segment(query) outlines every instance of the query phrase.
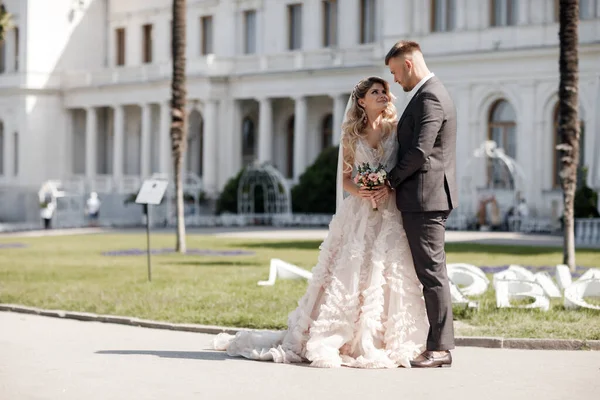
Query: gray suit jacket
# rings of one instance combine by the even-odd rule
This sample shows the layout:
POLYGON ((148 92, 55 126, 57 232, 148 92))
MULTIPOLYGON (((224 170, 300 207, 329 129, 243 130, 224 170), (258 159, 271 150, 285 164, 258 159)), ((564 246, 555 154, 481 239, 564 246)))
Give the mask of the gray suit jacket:
POLYGON ((405 212, 448 211, 458 206, 458 194, 456 182, 456 108, 447 90, 438 78, 434 76, 427 81, 417 92, 407 106, 398 123, 397 134, 399 145, 397 165, 388 172, 388 178, 391 184, 396 190, 396 202, 398 210, 405 212))

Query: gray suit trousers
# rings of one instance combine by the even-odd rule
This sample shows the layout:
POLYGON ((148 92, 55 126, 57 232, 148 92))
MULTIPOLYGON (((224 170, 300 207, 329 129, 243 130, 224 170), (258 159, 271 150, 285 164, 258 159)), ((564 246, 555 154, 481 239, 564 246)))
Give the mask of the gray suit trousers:
POLYGON ((428 212, 402 212, 403 222, 412 254, 417 276, 423 286, 423 291, 430 327, 427 340, 427 350, 437 351, 450 350, 455 347, 454 338, 452 305, 450 293, 449 281, 446 268, 446 258, 444 246, 445 224, 450 211, 432 211, 428 212))

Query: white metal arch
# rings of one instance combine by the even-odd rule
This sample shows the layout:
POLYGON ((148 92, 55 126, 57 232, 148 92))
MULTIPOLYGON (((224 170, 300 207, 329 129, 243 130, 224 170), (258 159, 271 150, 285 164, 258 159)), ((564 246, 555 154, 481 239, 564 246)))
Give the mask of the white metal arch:
POLYGON ((263 191, 264 203, 264 213, 272 215, 280 215, 284 214, 291 215, 291 196, 289 187, 287 182, 279 170, 270 164, 266 163, 260 164, 256 163, 247 167, 240 179, 238 186, 238 214, 255 214, 255 190, 257 186, 261 187, 263 191))

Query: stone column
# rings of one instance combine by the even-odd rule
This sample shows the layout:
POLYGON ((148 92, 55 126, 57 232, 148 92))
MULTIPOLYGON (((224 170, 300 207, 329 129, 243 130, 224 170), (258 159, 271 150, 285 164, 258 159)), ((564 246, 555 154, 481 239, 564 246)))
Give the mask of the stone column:
MULTIPOLYGON (((304 32, 310 32, 310 35, 302 34, 302 49, 307 51, 319 49, 322 47, 322 42, 323 34, 322 30, 324 26, 323 21, 323 6, 321 1, 309 0, 311 1, 304 1, 302 5, 302 23, 304 32)), ((338 10, 342 7, 338 3, 338 10)))
POLYGON ((347 48, 356 46, 360 41, 360 4, 359 0, 345 0, 343 6, 338 2, 338 48, 347 48))
POLYGON ((428 33, 430 30, 430 12, 433 12, 433 9, 428 12, 429 6, 429 2, 418 1, 414 3, 413 10, 413 33, 419 35, 428 33))
POLYGON ((230 173, 230 176, 236 175, 242 168, 242 145, 241 122, 241 115, 240 100, 232 99, 230 106, 231 114, 229 123, 230 129, 230 135, 232 135, 230 143, 230 152, 231 158, 229 162, 231 164, 229 169, 230 173))
MULTIPOLYGON (((527 25, 530 21, 529 10, 530 12, 530 0, 521 0, 516 3, 517 15, 517 25, 527 25)), ((537 13, 542 13, 544 9, 537 9, 537 13)))
MULTIPOLYGON (((597 76, 595 84, 595 94, 591 97, 595 99, 594 103, 597 110, 590 110, 586 112, 586 115, 591 115, 592 125, 585 136, 585 141, 589 142, 589 146, 586 142, 585 146, 592 150, 586 153, 592 157, 586 162, 589 164, 588 185, 596 190, 600 191, 600 160, 597 158, 600 151, 600 138, 598 134, 593 134, 600 132, 600 76, 597 76)), ((599 195, 598 204, 598 208, 600 211, 600 197, 599 195)))
POLYGON ((533 25, 539 25, 554 22, 554 9, 554 1, 536 0, 530 0, 528 5, 529 19, 529 23, 533 25))
MULTIPOLYGON (((466 85, 458 88, 457 93, 457 142, 462 144, 457 147, 457 184, 460 191, 464 181, 461 177, 469 174, 464 170, 471 159, 472 161, 472 153, 479 143, 473 143, 470 128, 469 116, 472 111, 470 105, 470 88, 466 85)), ((475 163, 470 166, 473 167, 475 163)), ((465 200, 469 199, 461 199, 465 200)))
POLYGON ((204 140, 203 153, 203 178, 204 191, 209 195, 213 195, 217 192, 218 166, 218 132, 217 128, 218 108, 218 103, 214 100, 208 100, 205 105, 204 112, 204 129, 203 136, 204 140))
POLYGON ((97 143, 97 110, 93 107, 86 108, 86 129, 85 152, 85 174, 87 179, 91 179, 96 176, 97 160, 96 161, 97 143))
MULTIPOLYGON (((65 176, 69 176, 73 175, 74 170, 73 165, 74 165, 73 148, 75 126, 75 109, 67 109, 67 120, 64 135, 62 139, 63 143, 63 147, 61 150, 64 157, 64 172, 65 176)), ((12 143, 10 148, 11 150, 11 154, 14 154, 14 143, 12 143)), ((15 140, 14 139, 13 135, 11 130, 11 141, 15 140)), ((15 163, 11 162, 11 166, 15 163)))
MULTIPOLYGON (((455 15, 455 30, 459 31, 463 31, 467 29, 467 25, 468 9, 467 0, 455 0, 455 10, 454 8, 455 15)), ((436 11, 432 9, 431 12, 433 13, 436 11)))
POLYGON ((307 119, 308 115, 307 98, 302 96, 295 98, 294 138, 294 152, 293 175, 294 180, 297 181, 306 167, 307 137, 307 119))
MULTIPOLYGON (((467 10, 477 10, 476 15, 472 15, 476 18, 467 18, 467 22, 469 29, 486 29, 491 23, 490 16, 492 11, 491 8, 492 7, 491 2, 487 1, 473 0, 467 0, 470 2, 470 6, 467 10)), ((468 15, 471 16, 472 12, 468 15)))
POLYGON ((344 113, 347 104, 348 96, 345 94, 339 94, 335 95, 332 95, 333 101, 333 115, 332 138, 332 144, 335 146, 339 145, 341 137, 342 131, 342 124, 345 117, 344 113))
POLYGON ((14 126, 12 122, 8 120, 4 120, 3 132, 4 140, 4 175, 6 178, 10 178, 14 177, 15 173, 14 164, 15 164, 14 143, 14 126))
POLYGON ((150 164, 151 148, 151 130, 152 120, 151 105, 147 103, 141 105, 141 127, 140 160, 140 170, 142 178, 145 178, 149 176, 151 172, 150 164))
POLYGON ((160 104, 160 113, 159 146, 159 169, 162 174, 166 174, 170 176, 172 170, 171 143, 170 137, 171 115, 171 110, 170 101, 167 101, 160 104))
MULTIPOLYGON (((524 174, 524 185, 522 194, 525 198, 530 208, 543 209, 543 199, 541 195, 543 188, 543 180, 539 179, 535 179, 535 161, 538 157, 539 151, 536 146, 535 135, 535 113, 521 113, 517 121, 516 134, 517 152, 516 157, 516 161, 524 174)), ((519 90, 521 97, 522 104, 534 110, 536 109, 535 85, 531 84, 525 84, 520 86, 519 90)), ((513 103, 513 107, 519 107, 513 103)), ((551 162, 545 165, 551 165, 551 162)))
POLYGON ((261 98, 259 101, 259 126, 258 149, 258 162, 271 162, 273 155, 273 125, 272 106, 272 102, 270 98, 261 98))
POLYGON ((114 105, 114 127, 113 160, 113 177, 115 178, 117 186, 120 186, 120 181, 123 176, 124 146, 124 125, 125 121, 124 108, 122 105, 114 105))
POLYGON ((5 57, 5 71, 9 73, 15 72, 15 61, 16 37, 15 30, 11 29, 6 33, 4 45, 5 57))

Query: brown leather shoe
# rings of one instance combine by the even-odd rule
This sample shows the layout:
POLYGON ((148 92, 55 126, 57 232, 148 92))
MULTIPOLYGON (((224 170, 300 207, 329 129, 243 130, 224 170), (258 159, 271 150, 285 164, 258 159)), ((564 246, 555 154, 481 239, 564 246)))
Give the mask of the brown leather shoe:
POLYGON ((452 363, 452 357, 450 352, 446 352, 443 356, 439 357, 435 357, 432 351, 425 351, 418 357, 422 360, 415 360, 411 361, 411 366, 414 368, 427 368, 446 367, 450 367, 452 363))

